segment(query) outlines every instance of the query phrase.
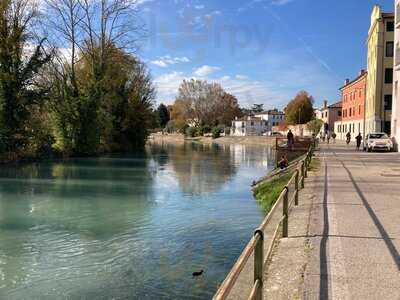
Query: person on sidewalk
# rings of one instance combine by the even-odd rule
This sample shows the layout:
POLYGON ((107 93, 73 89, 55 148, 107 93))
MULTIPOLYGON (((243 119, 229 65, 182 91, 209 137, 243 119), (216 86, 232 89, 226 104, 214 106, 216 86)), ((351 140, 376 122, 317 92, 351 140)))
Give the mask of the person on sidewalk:
POLYGON ((361 144, 362 138, 361 133, 359 133, 356 137, 356 147, 359 152, 361 144))
POLYGON ((288 145, 289 150, 293 150, 294 142, 294 136, 291 130, 290 129, 287 135, 288 145))
POLYGON ((348 146, 351 140, 351 134, 349 131, 346 135, 346 143, 348 146))
POLYGON ((333 144, 337 143, 336 142, 336 140, 337 134, 336 136, 335 132, 332 133, 333 144))
POLYGON ((329 144, 330 143, 331 135, 330 131, 328 131, 327 134, 327 144, 329 144))

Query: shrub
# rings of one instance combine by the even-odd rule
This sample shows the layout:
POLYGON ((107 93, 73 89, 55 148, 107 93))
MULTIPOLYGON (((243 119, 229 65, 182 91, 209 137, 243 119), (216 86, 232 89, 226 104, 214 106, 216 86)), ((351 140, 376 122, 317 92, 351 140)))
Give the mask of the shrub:
POLYGON ((214 127, 212 130, 212 138, 215 139, 219 138, 221 134, 221 130, 220 127, 214 127))
POLYGON ((193 127, 188 127, 185 132, 185 135, 189 137, 195 137, 197 133, 197 128, 193 127))

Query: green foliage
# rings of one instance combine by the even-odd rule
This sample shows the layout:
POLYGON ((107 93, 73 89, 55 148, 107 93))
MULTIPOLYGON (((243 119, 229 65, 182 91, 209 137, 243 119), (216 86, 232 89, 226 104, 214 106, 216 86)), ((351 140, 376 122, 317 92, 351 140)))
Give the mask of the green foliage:
POLYGON ((29 46, 32 41, 32 35, 31 28, 36 20, 36 16, 29 6, 19 5, 10 1, 1 1, 0 6, 0 115, 0 126, 3 138, 1 143, 3 150, 9 152, 24 151, 29 143, 29 121, 31 117, 31 109, 33 105, 42 105, 45 99, 46 91, 40 87, 36 79, 43 66, 49 62, 51 55, 46 54, 43 47, 44 39, 38 42, 34 48, 31 55, 25 55, 23 49, 29 46))
POLYGON ((296 96, 287 106, 285 110, 285 118, 288 124, 291 125, 301 124, 305 124, 312 120, 314 116, 313 99, 311 95, 304 91, 300 91, 296 96))
POLYGON ((264 104, 253 104, 252 108, 251 109, 252 112, 255 113, 260 113, 264 111, 264 104))
POLYGON ((260 203, 262 207, 265 212, 269 212, 272 207, 275 203, 286 185, 291 178, 293 174, 292 172, 285 174, 280 177, 273 178, 272 180, 262 183, 257 187, 253 191, 256 199, 260 203))
POLYGON ((215 139, 219 138, 221 135, 221 128, 219 127, 213 127, 212 130, 212 138, 215 139))
POLYGON ((193 127, 187 127, 185 133, 186 136, 189 137, 193 137, 197 136, 198 131, 197 128, 193 127))
POLYGON ((313 132, 313 134, 317 135, 320 131, 322 126, 323 126, 323 121, 319 119, 315 119, 307 123, 307 129, 313 132))
POLYGON ((170 114, 168 109, 165 105, 161 103, 158 107, 157 110, 158 121, 161 127, 164 128, 170 120, 170 114))

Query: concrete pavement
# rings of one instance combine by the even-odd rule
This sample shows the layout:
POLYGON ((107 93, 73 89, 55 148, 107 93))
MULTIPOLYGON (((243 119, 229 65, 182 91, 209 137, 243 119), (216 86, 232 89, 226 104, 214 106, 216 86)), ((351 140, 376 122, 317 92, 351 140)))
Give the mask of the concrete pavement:
POLYGON ((321 151, 317 154, 321 163, 320 171, 312 178, 314 197, 307 236, 309 246, 308 257, 305 266, 302 298, 307 299, 400 299, 400 153, 374 153, 356 152, 353 145, 348 147, 341 143, 327 145, 321 143, 321 151))

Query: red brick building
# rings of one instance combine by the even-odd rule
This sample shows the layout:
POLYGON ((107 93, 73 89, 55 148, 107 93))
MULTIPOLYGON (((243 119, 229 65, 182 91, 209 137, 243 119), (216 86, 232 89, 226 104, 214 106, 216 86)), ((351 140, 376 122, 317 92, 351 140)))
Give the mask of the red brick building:
POLYGON ((365 109, 366 94, 367 80, 367 73, 365 70, 361 70, 359 74, 355 79, 351 81, 348 78, 345 82, 345 85, 340 89, 342 93, 342 120, 335 122, 335 131, 339 139, 345 139, 347 132, 350 132, 353 138, 360 133, 363 135, 364 131, 365 109))

